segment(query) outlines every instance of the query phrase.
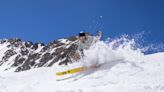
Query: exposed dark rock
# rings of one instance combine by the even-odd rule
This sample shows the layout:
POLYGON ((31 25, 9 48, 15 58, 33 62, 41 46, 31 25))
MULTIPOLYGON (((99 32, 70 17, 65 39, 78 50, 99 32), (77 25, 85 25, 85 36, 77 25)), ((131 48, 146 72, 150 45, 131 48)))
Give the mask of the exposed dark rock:
POLYGON ((45 46, 45 44, 44 43, 40 43, 41 46, 45 46))
POLYGON ((31 48, 33 44, 33 43, 29 41, 30 42, 25 42, 25 46, 28 48, 31 48))
POLYGON ((18 66, 22 64, 23 64, 23 63, 26 59, 22 57, 18 56, 17 56, 13 65, 11 66, 14 67, 18 66))
POLYGON ((72 63, 72 60, 71 62, 70 58, 67 57, 64 61, 60 62, 59 61, 59 65, 68 65, 68 63, 72 63))
POLYGON ((35 50, 38 49, 38 43, 35 43, 32 48, 33 49, 35 50))
POLYGON ((40 54, 36 53, 34 54, 30 54, 28 58, 22 66, 17 68, 16 71, 17 72, 27 70, 31 68, 33 66, 34 66, 36 60, 40 58, 40 54))
POLYGON ((74 36, 66 38, 71 41, 73 41, 77 40, 77 37, 74 36))
POLYGON ((13 39, 9 39, 8 41, 10 44, 10 46, 18 47, 22 45, 22 43, 21 39, 17 38, 13 39))
POLYGON ((2 58, 3 61, 7 61, 10 57, 16 54, 17 54, 14 50, 10 49, 11 50, 7 50, 4 54, 6 55, 2 58))
POLYGON ((41 67, 45 64, 54 57, 49 53, 47 53, 43 55, 41 59, 39 64, 36 65, 39 67, 41 67))
POLYGON ((8 70, 9 70, 13 68, 16 68, 15 72, 18 72, 28 70, 32 68, 45 67, 50 67, 57 63, 60 65, 67 65, 68 63, 72 63, 71 58, 76 53, 77 45, 72 43, 77 40, 77 37, 69 37, 64 39, 66 41, 63 41, 63 39, 52 41, 54 42, 51 42, 47 45, 46 45, 43 43, 33 43, 29 41, 28 42, 24 42, 20 39, 16 38, 17 39, 8 39, 0 40, 0 45, 6 43, 8 43, 8 46, 5 48, 9 49, 4 53, 0 53, 2 55, 4 55, 0 61, 0 67, 6 62, 10 62, 9 64, 10 66, 5 69, 8 70), (38 49, 41 49, 41 51, 38 51, 38 49), (12 58, 12 61, 9 59, 12 58), (67 41, 66 42, 66 43, 63 42, 67 41), (39 47, 41 46, 42 48, 39 47))
POLYGON ((0 67, 3 63, 3 61, 0 61, 0 67))
POLYGON ((57 62, 59 62, 57 61, 61 58, 57 57, 53 59, 51 63, 50 61, 50 64, 47 66, 50 67, 57 62))
POLYGON ((61 52, 65 50, 62 46, 61 48, 58 48, 51 54, 55 56, 60 55, 61 52))
POLYGON ((20 67, 19 67, 14 71, 17 72, 23 71, 31 69, 30 66, 22 66, 20 67))
POLYGON ((42 48, 41 52, 44 52, 50 49, 49 46, 46 46, 42 48))
POLYGON ((0 42, 0 44, 3 44, 8 41, 6 39, 2 39, 0 42))
POLYGON ((28 49, 27 49, 23 47, 22 46, 21 51, 22 56, 28 55, 29 52, 28 49))
POLYGON ((65 45, 65 44, 59 41, 54 41, 53 44, 54 48, 60 46, 65 45))

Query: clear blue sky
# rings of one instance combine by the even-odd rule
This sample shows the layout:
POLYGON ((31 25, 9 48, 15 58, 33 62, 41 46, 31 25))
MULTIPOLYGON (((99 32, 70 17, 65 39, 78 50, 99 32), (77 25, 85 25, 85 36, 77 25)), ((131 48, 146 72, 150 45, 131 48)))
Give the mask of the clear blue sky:
POLYGON ((146 31, 152 32, 147 35, 147 40, 151 42, 151 41, 155 41, 164 42, 164 0, 0 0, 0 38, 13 38, 18 37, 24 40, 29 40, 33 42, 45 42, 47 43, 56 39, 74 35, 78 34, 81 31, 87 31, 95 34, 97 30, 101 29, 104 33, 104 38, 109 37, 107 36, 113 37, 117 36, 121 34, 134 34, 142 31, 146 31))

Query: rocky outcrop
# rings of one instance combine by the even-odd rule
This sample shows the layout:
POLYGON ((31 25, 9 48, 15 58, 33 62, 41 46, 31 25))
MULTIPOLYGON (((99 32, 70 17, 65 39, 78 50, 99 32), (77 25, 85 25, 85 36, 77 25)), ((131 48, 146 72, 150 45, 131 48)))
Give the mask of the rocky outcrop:
POLYGON ((33 43, 29 41, 30 42, 25 42, 20 39, 16 38, 17 39, 4 39, 0 40, 0 56, 1 54, 0 61, 0 68, 2 71, 1 67, 4 66, 5 66, 5 70, 16 69, 13 71, 18 72, 28 70, 33 68, 46 67, 50 67, 54 65, 54 64, 63 65, 67 65, 67 64, 72 62, 70 58, 72 56, 73 56, 77 48, 77 46, 74 42, 77 40, 76 37, 68 37, 70 38, 61 39, 53 41, 46 45, 43 43, 33 43), (4 46, 5 44, 5 48, 4 46))

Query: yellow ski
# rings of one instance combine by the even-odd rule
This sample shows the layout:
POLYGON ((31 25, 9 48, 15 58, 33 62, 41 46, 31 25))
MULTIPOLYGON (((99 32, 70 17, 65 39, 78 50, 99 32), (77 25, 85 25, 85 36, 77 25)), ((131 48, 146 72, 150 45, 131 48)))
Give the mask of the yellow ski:
POLYGON ((57 76, 60 76, 68 74, 72 74, 83 71, 87 69, 86 67, 81 67, 77 68, 71 69, 65 71, 59 72, 56 73, 57 76))
POLYGON ((68 74, 72 74, 76 73, 87 70, 87 69, 96 68, 100 66, 101 65, 93 65, 89 67, 84 67, 84 66, 76 68, 70 69, 65 71, 59 72, 56 73, 57 76, 62 76, 68 74))

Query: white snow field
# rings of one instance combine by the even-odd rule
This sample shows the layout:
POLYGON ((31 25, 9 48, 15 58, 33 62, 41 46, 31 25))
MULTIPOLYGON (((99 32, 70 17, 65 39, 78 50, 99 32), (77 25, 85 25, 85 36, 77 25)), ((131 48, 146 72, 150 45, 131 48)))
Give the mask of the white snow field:
POLYGON ((42 68, 34 69, 22 72, 12 72, 10 71, 0 72, 0 92, 164 92, 164 52, 154 53, 155 54, 144 55, 141 51, 141 49, 133 49, 131 45, 134 43, 128 42, 125 44, 118 46, 117 49, 112 48, 114 42, 109 44, 103 42, 99 42, 89 50, 84 53, 88 56, 86 57, 78 63, 75 63, 66 67, 64 66, 59 67, 57 64, 52 67, 48 68, 42 68), (58 71, 65 70, 63 69, 65 68, 75 67, 77 64, 79 67, 81 62, 83 62, 82 65, 88 65, 88 66, 92 64, 101 64, 101 66, 96 69, 93 69, 79 73, 79 74, 59 77, 54 74, 58 71), (65 79, 64 78, 72 76, 72 78, 65 79), (63 79, 59 81, 58 79, 63 79))

